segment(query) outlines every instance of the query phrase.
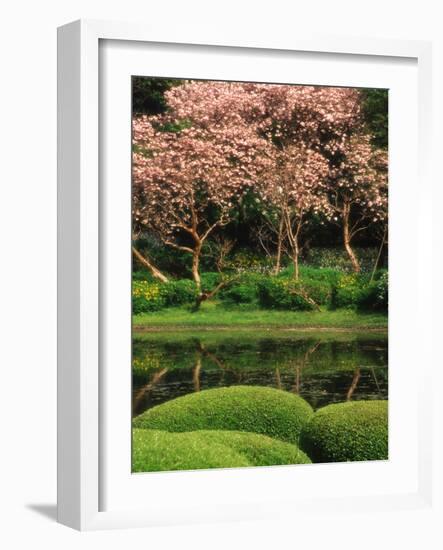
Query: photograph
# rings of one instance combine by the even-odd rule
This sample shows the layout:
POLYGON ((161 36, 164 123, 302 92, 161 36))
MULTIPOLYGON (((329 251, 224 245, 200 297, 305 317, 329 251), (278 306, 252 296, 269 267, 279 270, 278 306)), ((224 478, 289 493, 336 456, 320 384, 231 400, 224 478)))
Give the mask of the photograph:
POLYGON ((388 89, 343 87, 300 84, 198 80, 133 75, 131 81, 132 121, 132 199, 132 473, 388 460, 388 255, 389 243, 388 220, 388 89))

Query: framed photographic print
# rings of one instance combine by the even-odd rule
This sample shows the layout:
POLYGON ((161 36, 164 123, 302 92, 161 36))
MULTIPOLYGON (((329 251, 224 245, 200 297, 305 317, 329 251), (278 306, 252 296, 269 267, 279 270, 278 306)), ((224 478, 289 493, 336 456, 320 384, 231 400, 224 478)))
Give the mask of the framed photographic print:
POLYGON ((426 280, 419 266, 430 258, 431 248, 417 238, 430 221, 421 205, 430 192, 425 159, 429 119, 430 49, 428 43, 299 37, 279 41, 207 41, 202 37, 163 36, 137 25, 83 21, 59 28, 59 411, 59 521, 79 529, 91 529, 284 516, 332 505, 344 511, 357 505, 366 510, 428 506, 431 493, 429 411, 426 389, 431 367, 427 339, 426 280))

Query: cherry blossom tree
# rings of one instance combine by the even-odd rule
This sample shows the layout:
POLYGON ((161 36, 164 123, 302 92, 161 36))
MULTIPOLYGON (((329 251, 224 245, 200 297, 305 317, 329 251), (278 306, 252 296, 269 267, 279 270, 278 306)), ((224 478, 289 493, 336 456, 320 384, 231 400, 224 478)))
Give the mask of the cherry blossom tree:
MULTIPOLYGON (((164 127, 170 122, 172 116, 170 112, 167 117, 159 118, 142 116, 134 119, 133 130, 135 151, 133 157, 133 216, 134 224, 155 233, 165 244, 192 256, 192 275, 198 289, 202 290, 199 268, 203 245, 216 228, 224 226, 229 222, 236 203, 247 188, 254 185, 261 172, 269 165, 271 154, 267 142, 256 135, 252 128, 245 124, 222 124, 205 126, 192 123, 179 131, 164 131, 164 127)), ((182 115, 174 112, 177 121, 182 115)))
POLYGON ((295 266, 294 275, 298 278, 299 235, 309 211, 324 211, 327 203, 319 192, 320 184, 326 182, 325 162, 318 153, 333 155, 340 145, 342 135, 354 128, 360 121, 360 99, 358 91, 346 88, 214 82, 193 82, 168 92, 168 102, 180 118, 192 120, 201 127, 208 128, 222 124, 246 124, 269 143, 274 152, 272 165, 266 180, 262 180, 258 190, 268 200, 268 208, 264 209, 263 223, 258 230, 258 240, 269 255, 268 242, 275 244, 276 255, 275 272, 279 271, 283 250, 289 250, 295 266), (278 189, 292 189, 287 193, 278 194, 278 189), (288 180, 295 178, 292 184, 288 180), (307 162, 303 168, 303 160, 307 162))
POLYGON ((322 155, 300 144, 296 146, 287 147, 276 155, 273 173, 268 180, 263 192, 264 200, 272 206, 279 213, 276 217, 276 231, 279 236, 277 260, 279 262, 282 233, 287 240, 287 249, 292 260, 294 268, 294 279, 299 280, 299 261, 301 232, 307 221, 309 215, 328 215, 330 208, 326 193, 329 168, 327 161, 322 155))
POLYGON ((163 243, 192 256, 192 277, 201 290, 199 266, 204 243, 218 230, 230 221, 236 206, 245 192, 250 191, 266 203, 265 219, 276 237, 277 267, 284 247, 290 252, 294 265, 294 274, 298 278, 298 259, 300 248, 300 235, 308 216, 313 214, 332 215, 342 224, 344 245, 356 272, 360 267, 351 246, 352 238, 371 221, 380 221, 386 217, 386 172, 382 153, 373 151, 362 126, 361 95, 357 89, 345 88, 244 83, 186 81, 165 93, 167 112, 155 117, 142 116, 134 118, 133 207, 134 227, 155 233, 163 243))
POLYGON ((348 135, 344 134, 339 146, 335 149, 330 159, 329 195, 330 199, 330 205, 334 212, 333 220, 341 222, 344 246, 355 272, 360 272, 360 264, 351 244, 354 237, 360 232, 365 230, 372 224, 387 224, 387 206, 388 202, 387 187, 387 154, 385 150, 374 150, 370 142, 370 134, 358 132, 348 135))

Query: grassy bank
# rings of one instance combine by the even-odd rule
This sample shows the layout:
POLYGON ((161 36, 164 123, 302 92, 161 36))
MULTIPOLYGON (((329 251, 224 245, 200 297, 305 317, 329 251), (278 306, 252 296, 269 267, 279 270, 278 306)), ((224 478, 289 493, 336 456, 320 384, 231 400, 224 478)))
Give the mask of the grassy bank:
POLYGON ((169 308, 158 311, 134 315, 133 320, 133 327, 135 331, 162 329, 170 327, 175 329, 180 328, 230 328, 234 327, 245 328, 251 327, 262 328, 294 328, 304 330, 332 329, 351 330, 387 330, 387 315, 380 313, 364 313, 346 309, 314 311, 289 311, 237 308, 228 309, 216 302, 204 303, 198 312, 191 313, 188 306, 169 308))

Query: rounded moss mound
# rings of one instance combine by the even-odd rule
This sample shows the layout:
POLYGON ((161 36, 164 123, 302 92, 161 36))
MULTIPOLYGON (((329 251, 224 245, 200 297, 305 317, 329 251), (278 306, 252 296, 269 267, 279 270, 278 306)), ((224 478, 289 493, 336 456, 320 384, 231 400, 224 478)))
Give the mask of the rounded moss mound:
POLYGON ((199 430, 228 430, 252 432, 297 444, 302 427, 309 420, 313 413, 312 409, 308 403, 298 396, 284 391, 266 387, 244 386, 229 387, 212 389, 186 395, 164 403, 146 411, 134 419, 134 428, 156 429, 172 432, 183 432, 199 430))
POLYGON ((306 452, 313 462, 336 462, 351 461, 384 460, 388 459, 388 401, 365 401, 349 402, 329 405, 318 410, 302 430, 300 441, 300 447, 306 452))
POLYGON ((147 430, 133 429, 133 445, 132 466, 134 472, 185 470, 216 468, 297 464, 311 463, 309 458, 294 445, 253 433, 215 430, 177 433, 173 433, 157 430, 147 430))

